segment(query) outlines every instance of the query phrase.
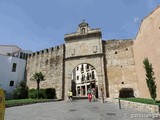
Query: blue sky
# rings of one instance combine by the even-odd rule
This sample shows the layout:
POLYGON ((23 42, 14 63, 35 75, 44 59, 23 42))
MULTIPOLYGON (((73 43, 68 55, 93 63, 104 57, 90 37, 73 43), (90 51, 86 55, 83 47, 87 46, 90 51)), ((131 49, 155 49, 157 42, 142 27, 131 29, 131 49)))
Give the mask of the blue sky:
POLYGON ((39 51, 39 50, 55 46, 65 43, 64 38, 64 34, 71 33, 76 31, 79 23, 84 19, 88 22, 91 28, 101 28, 102 32, 102 40, 117 39, 122 39, 135 38, 142 19, 146 16, 152 11, 160 4, 160 0, 0 0, 0 44, 5 45, 16 45, 25 50, 39 51))

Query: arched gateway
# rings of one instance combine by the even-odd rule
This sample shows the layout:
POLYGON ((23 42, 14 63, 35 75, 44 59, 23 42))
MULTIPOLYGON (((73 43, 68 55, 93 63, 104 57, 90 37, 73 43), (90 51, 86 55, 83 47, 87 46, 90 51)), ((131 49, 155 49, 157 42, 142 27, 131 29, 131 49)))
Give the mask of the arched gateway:
MULTIPOLYGON (((103 50, 104 50, 103 47, 101 37, 101 33, 100 29, 90 29, 89 24, 83 21, 79 26, 77 32, 65 35, 65 42, 66 40, 65 49, 66 53, 65 54, 65 97, 67 96, 67 92, 70 88, 71 90, 72 74, 73 70, 79 65, 84 63, 88 64, 92 66, 96 69, 97 79, 97 83, 99 93, 101 88, 105 90, 105 98, 107 95, 107 78, 105 73, 106 71, 106 67, 104 66, 105 62, 105 56, 103 50)), ((85 86, 84 88, 86 89, 85 86)))
MULTIPOLYGON (((89 86, 94 87, 96 86, 98 92, 101 92, 101 89, 103 89, 106 97, 110 97, 115 98, 119 97, 119 91, 123 88, 131 88, 135 91, 131 93, 133 93, 135 97, 139 96, 138 87, 137 76, 135 66, 133 51, 132 47, 134 42, 131 40, 109 40, 105 41, 101 39, 101 29, 90 29, 88 23, 83 21, 78 27, 77 31, 73 33, 65 35, 65 39, 66 43, 62 45, 43 50, 30 54, 27 59, 26 74, 27 84, 29 87, 29 89, 36 88, 36 83, 30 80, 35 72, 42 72, 45 76, 45 81, 41 82, 40 88, 54 88, 56 92, 56 97, 59 98, 66 99, 68 90, 73 86, 72 82, 77 82, 76 87, 74 92, 75 92, 80 92, 74 95, 85 95, 86 97, 86 92, 89 86), (73 81, 72 77, 72 73, 74 69, 78 66, 84 64, 83 68, 87 64, 95 68, 97 78, 88 80, 86 72, 84 79, 86 80, 73 81), (94 81, 96 83, 94 86, 94 81), (77 91, 80 89, 81 91, 77 91)), ((76 78, 81 80, 82 77, 76 78)), ((90 69, 90 75, 92 72, 90 69)), ((121 92, 124 94, 124 91, 121 92)))

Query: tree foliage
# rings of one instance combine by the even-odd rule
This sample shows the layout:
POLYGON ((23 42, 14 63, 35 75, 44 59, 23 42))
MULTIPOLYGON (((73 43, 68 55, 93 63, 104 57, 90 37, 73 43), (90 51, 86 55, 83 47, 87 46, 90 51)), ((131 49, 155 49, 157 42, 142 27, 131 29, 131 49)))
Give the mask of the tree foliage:
POLYGON ((28 98, 28 88, 26 84, 26 81, 24 80, 22 81, 18 84, 16 88, 13 92, 13 98, 16 99, 23 99, 28 98))
POLYGON ((157 86, 156 86, 154 74, 152 65, 149 61, 148 58, 145 58, 143 62, 146 73, 146 81, 150 94, 151 98, 154 100, 155 100, 157 96, 156 91, 157 86))
POLYGON ((44 77, 45 77, 41 72, 38 72, 34 73, 32 78, 31 79, 32 81, 36 81, 37 85, 37 90, 38 94, 37 98, 39 99, 39 92, 40 86, 40 82, 45 80, 44 77))

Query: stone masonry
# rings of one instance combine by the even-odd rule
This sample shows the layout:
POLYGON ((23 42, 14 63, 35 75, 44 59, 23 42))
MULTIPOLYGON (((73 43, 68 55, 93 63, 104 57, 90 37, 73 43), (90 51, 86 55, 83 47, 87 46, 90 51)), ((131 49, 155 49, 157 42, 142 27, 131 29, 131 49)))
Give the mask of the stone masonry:
POLYGON ((30 80, 35 72, 42 72, 45 76, 45 81, 40 83, 40 88, 55 88, 57 98, 67 98, 67 92, 71 87, 71 75, 73 70, 76 66, 80 64, 85 63, 92 65, 96 70, 98 78, 98 87, 99 95, 101 94, 99 90, 104 89, 105 97, 119 97, 119 91, 122 88, 132 88, 134 91, 134 96, 139 96, 137 79, 134 60, 133 49, 132 50, 133 44, 133 40, 111 40, 103 41, 101 37, 101 29, 90 29, 89 24, 83 21, 79 26, 77 31, 73 33, 65 35, 65 39, 66 43, 62 45, 56 47, 43 50, 36 52, 30 55, 27 60, 27 84, 31 90, 31 88, 36 88, 36 83, 30 80))
POLYGON ((27 63, 27 68, 26 66, 27 74, 27 84, 31 90, 31 88, 36 88, 36 82, 30 80, 35 72, 42 72, 45 77, 45 81, 42 81, 40 84, 40 88, 55 88, 56 92, 56 96, 59 98, 62 98, 63 94, 63 81, 64 67, 64 45, 59 45, 61 46, 54 47, 36 52, 28 56, 27 63))
POLYGON ((123 88, 132 88, 134 91, 134 95, 135 97, 139 96, 138 87, 138 82, 135 67, 134 57, 133 52, 133 40, 108 40, 110 41, 105 41, 105 54, 107 62, 106 66, 107 70, 107 74, 109 83, 109 89, 110 97, 112 97, 113 98, 118 96, 119 94, 119 90, 123 88))

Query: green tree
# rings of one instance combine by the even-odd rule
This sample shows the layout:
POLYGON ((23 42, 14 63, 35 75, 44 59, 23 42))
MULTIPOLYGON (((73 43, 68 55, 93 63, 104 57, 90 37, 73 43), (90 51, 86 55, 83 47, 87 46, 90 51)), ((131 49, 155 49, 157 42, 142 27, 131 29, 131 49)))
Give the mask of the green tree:
POLYGON ((34 73, 32 78, 31 79, 32 81, 36 81, 37 85, 37 93, 38 91, 37 97, 39 100, 39 92, 40 86, 40 82, 45 80, 44 77, 45 77, 41 72, 38 72, 34 73))
POLYGON ((156 97, 157 97, 156 90, 157 87, 155 81, 154 72, 152 66, 153 65, 149 62, 148 58, 145 58, 143 62, 146 73, 146 80, 147 84, 150 94, 151 98, 155 101, 156 97))
POLYGON ((22 81, 18 84, 16 88, 13 92, 13 98, 16 99, 23 99, 28 98, 28 88, 26 84, 26 80, 24 80, 22 81))

